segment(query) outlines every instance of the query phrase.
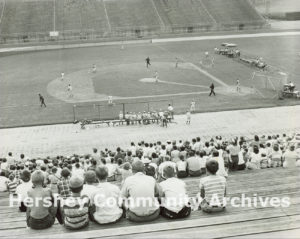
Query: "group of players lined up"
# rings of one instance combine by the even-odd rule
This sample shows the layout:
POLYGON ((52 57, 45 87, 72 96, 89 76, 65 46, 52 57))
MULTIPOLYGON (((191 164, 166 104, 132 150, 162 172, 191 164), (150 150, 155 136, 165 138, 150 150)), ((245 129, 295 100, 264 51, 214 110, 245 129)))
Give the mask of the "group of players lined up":
POLYGON ((122 111, 121 110, 119 116, 119 120, 125 120, 127 125, 139 124, 143 124, 145 125, 153 123, 157 123, 157 124, 161 123, 162 127, 167 127, 169 121, 170 123, 174 118, 174 110, 173 105, 169 104, 168 108, 169 109, 165 110, 160 109, 159 111, 154 111, 156 110, 146 112, 146 111, 135 113, 137 112, 126 112, 124 115, 122 111))

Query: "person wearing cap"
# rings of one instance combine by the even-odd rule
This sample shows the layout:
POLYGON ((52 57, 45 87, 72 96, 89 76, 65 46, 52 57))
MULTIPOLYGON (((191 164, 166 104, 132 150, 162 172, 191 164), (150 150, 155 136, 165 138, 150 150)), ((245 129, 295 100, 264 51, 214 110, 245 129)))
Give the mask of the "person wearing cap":
POLYGON ((58 190, 58 194, 59 194, 61 198, 65 198, 71 196, 71 193, 69 185, 69 179, 71 174, 69 169, 65 167, 65 168, 62 169, 61 174, 61 179, 57 184, 58 190))
POLYGON ((224 202, 224 198, 226 195, 226 181, 225 177, 216 174, 219 169, 219 165, 217 161, 213 159, 211 159, 207 161, 206 165, 206 169, 208 176, 205 177, 200 179, 200 183, 199 185, 201 198, 203 199, 201 203, 201 209, 205 212, 212 212, 223 211, 225 207, 224 202))
POLYGON ((90 202, 89 197, 85 195, 81 196, 81 192, 83 188, 84 180, 80 177, 75 175, 70 178, 69 183, 69 187, 71 191, 72 196, 66 198, 61 201, 61 210, 63 221, 64 226, 68 229, 74 230, 81 229, 89 225, 89 212, 90 202))
POLYGON ((24 203, 24 201, 27 196, 28 191, 33 187, 33 185, 31 181, 31 174, 29 170, 25 169, 26 170, 23 170, 20 176, 21 178, 21 184, 17 186, 16 191, 16 195, 17 193, 20 202, 19 206, 19 210, 22 212, 26 212, 27 208, 24 203))
POLYGON ((84 178, 85 184, 83 186, 83 190, 81 192, 82 197, 84 195, 85 195, 89 197, 89 199, 91 199, 91 195, 95 192, 97 188, 96 187, 98 184, 98 180, 96 179, 96 175, 95 171, 91 170, 90 170, 85 173, 84 178))
POLYGON ((186 187, 185 182, 175 177, 175 171, 172 166, 168 166, 164 168, 164 174, 167 179, 159 184, 160 188, 159 192, 161 203, 160 214, 164 217, 171 219, 185 218, 190 215, 191 209, 188 196, 186 193, 186 187))
POLYGON ((118 222, 122 218, 123 212, 121 208, 122 202, 119 198, 120 196, 120 189, 115 185, 108 182, 107 181, 108 174, 108 170, 105 166, 101 166, 96 168, 96 175, 98 179, 99 183, 96 187, 96 189, 91 196, 91 200, 90 215, 92 220, 99 224, 106 224, 118 222))
POLYGON ((153 221, 159 217, 160 211, 159 205, 158 201, 156 197, 159 193, 158 186, 154 178, 150 176, 144 174, 145 169, 144 167, 144 163, 140 161, 135 161, 132 166, 133 175, 129 177, 125 180, 121 190, 121 195, 124 200, 124 206, 126 210, 127 218, 132 221, 139 222, 153 221))
POLYGON ((28 205, 26 214, 27 218, 27 226, 33 229, 45 229, 50 227, 54 224, 57 211, 57 207, 53 206, 53 196, 51 190, 43 187, 44 181, 44 173, 40 170, 36 170, 32 175, 32 183, 35 186, 28 191, 28 198, 31 198, 32 202, 32 205, 28 205), (48 205, 49 201, 52 204, 48 205))

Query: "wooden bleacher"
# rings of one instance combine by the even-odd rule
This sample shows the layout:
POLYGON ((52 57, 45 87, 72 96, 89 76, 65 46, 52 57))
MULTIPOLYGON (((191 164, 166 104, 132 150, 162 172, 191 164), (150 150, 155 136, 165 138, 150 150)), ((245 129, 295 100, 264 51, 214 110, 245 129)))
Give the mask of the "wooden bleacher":
MULTIPOLYGON (((229 175, 228 180, 228 197, 239 196, 243 193, 247 196, 255 194, 264 197, 289 197, 291 204, 288 208, 280 207, 276 208, 268 207, 263 208, 259 206, 256 208, 238 208, 228 205, 225 212, 213 214, 207 214, 200 211, 193 211, 189 218, 172 221, 161 218, 153 222, 147 223, 133 223, 123 218, 119 223, 110 225, 99 225, 91 222, 87 229, 76 231, 69 231, 57 223, 51 228, 39 231, 26 228, 25 214, 18 212, 17 208, 8 208, 8 195, 2 193, 0 196, 0 237, 19 238, 35 237, 52 238, 61 238, 70 237, 74 238, 125 237, 149 238, 192 237, 219 238, 229 237, 295 229, 300 228, 300 169, 290 169, 276 168, 274 169, 265 169, 254 171, 235 172, 229 175)), ((189 196, 195 196, 198 192, 199 178, 187 178, 185 179, 189 196)))

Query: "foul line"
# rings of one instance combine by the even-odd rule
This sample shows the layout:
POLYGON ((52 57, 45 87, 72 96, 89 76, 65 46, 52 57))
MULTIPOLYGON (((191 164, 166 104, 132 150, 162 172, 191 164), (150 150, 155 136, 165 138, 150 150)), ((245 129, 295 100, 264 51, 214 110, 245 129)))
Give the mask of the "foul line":
POLYGON ((103 0, 102 1, 103 4, 106 17, 109 29, 110 33, 111 31, 111 26, 108 15, 105 3, 105 1, 103 0))
POLYGON ((221 80, 204 70, 192 63, 188 61, 182 57, 181 56, 177 56, 172 52, 161 46, 156 46, 159 48, 178 58, 182 61, 184 62, 188 62, 193 68, 206 76, 212 80, 216 81, 217 82, 221 85, 227 87, 229 87, 229 85, 228 85, 221 80))
POLYGON ((197 87, 202 88, 206 88, 207 90, 208 86, 198 85, 197 85, 185 83, 172 82, 160 80, 158 80, 159 83, 170 84, 185 86, 197 87))

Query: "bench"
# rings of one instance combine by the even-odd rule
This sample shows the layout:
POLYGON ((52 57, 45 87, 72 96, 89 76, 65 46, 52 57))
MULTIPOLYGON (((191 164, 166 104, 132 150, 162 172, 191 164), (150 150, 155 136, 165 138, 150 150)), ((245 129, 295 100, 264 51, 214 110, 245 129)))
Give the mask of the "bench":
MULTIPOLYGON (((91 222, 88 228, 78 231, 69 231, 62 226, 56 223, 53 227, 45 230, 37 231, 30 229, 26 229, 25 214, 20 212, 15 208, 9 208, 7 195, 0 194, 0 214, 1 218, 0 229, 0 237, 16 237, 18 238, 31 237, 61 238, 66 237, 81 238, 118 237, 151 237, 168 238, 173 236, 180 237, 198 237, 201 235, 208 238, 212 238, 227 237, 285 230, 300 228, 300 186, 299 182, 300 176, 300 169, 291 169, 275 168, 253 171, 235 172, 229 175, 228 181, 228 196, 239 196, 244 192, 246 196, 250 196, 256 193, 264 198, 277 196, 280 197, 290 197, 291 206, 286 208, 260 207, 255 208, 241 207, 238 208, 228 205, 225 212, 213 214, 207 214, 200 211, 193 211, 189 218, 172 221, 161 218, 153 222, 143 223, 133 223, 123 218, 119 223, 108 225, 99 225, 91 222)), ((185 180, 189 196, 195 196, 198 192, 199 178, 187 178, 185 180)))

